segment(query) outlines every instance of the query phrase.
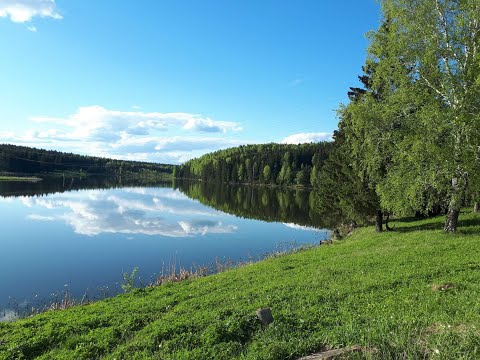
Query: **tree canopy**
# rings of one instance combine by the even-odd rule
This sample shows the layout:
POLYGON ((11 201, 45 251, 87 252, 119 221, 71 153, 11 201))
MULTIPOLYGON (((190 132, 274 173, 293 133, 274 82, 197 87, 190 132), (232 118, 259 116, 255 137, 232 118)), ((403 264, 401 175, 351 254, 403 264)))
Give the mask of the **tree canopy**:
POLYGON ((467 198, 478 196, 480 129, 480 3, 476 1, 434 0, 382 0, 383 22, 379 30, 370 34, 371 41, 363 77, 368 79, 368 86, 363 89, 352 89, 351 95, 357 95, 341 111, 341 119, 349 118, 349 127, 346 136, 349 149, 355 159, 354 172, 375 190, 384 211, 405 214, 419 211, 426 213, 439 206, 448 210, 445 226, 445 231, 455 231, 460 210, 467 198))
POLYGON ((299 145, 281 144, 270 144, 246 145, 214 152, 189 161, 177 167, 174 173, 175 177, 180 178, 226 183, 252 183, 283 185, 291 185, 310 186, 319 172, 332 147, 330 142, 320 142, 299 145))

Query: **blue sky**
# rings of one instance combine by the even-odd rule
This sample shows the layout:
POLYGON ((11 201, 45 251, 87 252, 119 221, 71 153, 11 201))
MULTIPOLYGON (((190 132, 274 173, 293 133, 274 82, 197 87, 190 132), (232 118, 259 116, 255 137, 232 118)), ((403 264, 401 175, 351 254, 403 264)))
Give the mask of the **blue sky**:
POLYGON ((379 4, 373 0, 322 1, 318 0, 141 0, 80 0, 0 0, 0 99, 0 143, 12 143, 71 152, 119 158, 178 163, 213 150, 248 143, 283 142, 305 142, 328 139, 337 124, 335 110, 341 102, 346 102, 347 87, 356 85, 368 44, 365 33, 378 27, 380 18, 379 4))

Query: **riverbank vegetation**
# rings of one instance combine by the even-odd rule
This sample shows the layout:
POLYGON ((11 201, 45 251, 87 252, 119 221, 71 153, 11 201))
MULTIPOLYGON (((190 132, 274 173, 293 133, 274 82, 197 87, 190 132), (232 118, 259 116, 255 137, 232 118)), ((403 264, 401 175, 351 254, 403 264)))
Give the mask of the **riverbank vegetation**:
POLYGON ((1 181, 18 182, 25 182, 34 183, 42 180, 41 178, 37 177, 16 176, 1 176, 0 174, 0 183, 1 181))
POLYGON ((326 347, 339 348, 360 344, 367 352, 351 356, 385 359, 398 358, 423 358, 433 356, 444 358, 476 358, 480 356, 479 348, 480 311, 478 301, 480 286, 479 258, 480 216, 473 213, 464 213, 460 219, 461 230, 454 234, 444 234, 441 217, 420 220, 406 219, 396 221, 396 232, 375 233, 372 227, 358 229, 346 240, 285 256, 274 258, 212 276, 133 291, 117 297, 61 311, 52 311, 12 323, 0 323, 0 359, 26 358, 59 359, 89 359, 96 358, 117 359, 148 358, 231 359, 294 359, 326 347), (256 308, 272 308, 274 324, 262 326, 255 316, 256 308))

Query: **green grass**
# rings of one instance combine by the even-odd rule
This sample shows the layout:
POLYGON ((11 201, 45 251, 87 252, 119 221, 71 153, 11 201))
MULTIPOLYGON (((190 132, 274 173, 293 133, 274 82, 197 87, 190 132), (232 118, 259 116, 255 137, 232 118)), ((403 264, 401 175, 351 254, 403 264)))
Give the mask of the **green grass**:
POLYGON ((41 178, 35 177, 30 177, 12 176, 0 176, 0 181, 12 181, 31 182, 37 182, 42 180, 41 178))
POLYGON ((343 241, 286 256, 274 258, 212 276, 133 292, 95 303, 62 311, 52 311, 13 323, 0 324, 0 359, 173 359, 293 359, 316 351, 327 345, 336 348, 352 345, 360 345, 377 349, 377 353, 349 354, 354 358, 368 357, 386 359, 402 358, 469 359, 480 358, 480 216, 466 212, 461 217, 461 230, 456 234, 444 234, 441 229, 443 218, 397 222, 395 232, 375 234, 372 228, 361 229, 343 241), (255 318, 255 309, 271 306, 275 322, 267 327, 262 327, 255 318), (445 291, 437 289, 447 283, 445 291))

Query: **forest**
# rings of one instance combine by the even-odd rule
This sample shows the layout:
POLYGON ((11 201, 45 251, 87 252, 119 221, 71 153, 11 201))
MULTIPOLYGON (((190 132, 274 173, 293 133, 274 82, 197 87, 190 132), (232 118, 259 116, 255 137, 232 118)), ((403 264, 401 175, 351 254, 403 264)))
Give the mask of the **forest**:
POLYGON ((457 230, 459 214, 463 207, 479 201, 480 153, 480 3, 476 1, 418 1, 412 7, 412 1, 400 0, 386 0, 382 2, 383 21, 378 30, 369 34, 370 43, 365 64, 359 79, 362 86, 349 88, 349 102, 338 109, 339 126, 334 136, 333 149, 321 172, 315 187, 320 211, 338 212, 353 222, 361 222, 367 217, 376 217, 377 231, 383 231, 382 216, 392 214, 399 216, 418 214, 446 214, 444 230, 449 233, 457 230))
POLYGON ((165 179, 170 178, 173 171, 173 165, 142 162, 117 160, 98 157, 87 156, 61 152, 7 144, 0 144, 0 173, 31 174, 54 174, 79 177, 84 176, 114 176, 126 178, 131 177, 154 178, 160 178, 165 179))
POLYGON ((246 145, 210 153, 182 164, 174 168, 174 177, 193 180, 238 184, 264 184, 290 186, 295 185, 309 187, 314 184, 326 159, 332 147, 332 143, 326 142, 295 145, 287 144, 270 144, 246 145))

